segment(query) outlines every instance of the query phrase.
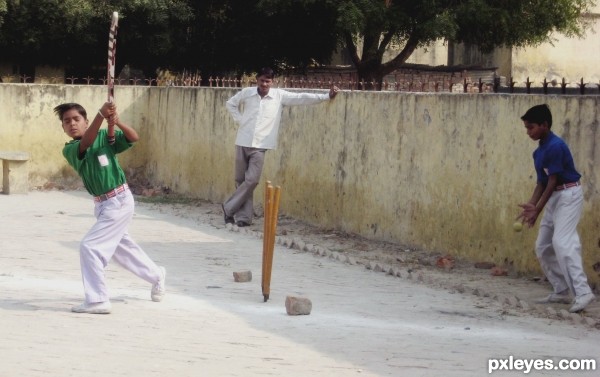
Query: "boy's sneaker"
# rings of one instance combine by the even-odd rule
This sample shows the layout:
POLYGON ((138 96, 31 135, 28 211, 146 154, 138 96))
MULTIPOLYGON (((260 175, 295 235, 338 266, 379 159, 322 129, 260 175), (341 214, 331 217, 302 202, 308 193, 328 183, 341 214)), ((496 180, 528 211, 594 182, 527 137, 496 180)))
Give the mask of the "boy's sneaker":
POLYGON ((568 294, 551 293, 551 294, 546 297, 542 299, 536 300, 535 302, 539 304, 544 304, 555 303, 568 304, 572 302, 572 300, 569 296, 568 294))
POLYGON ((588 305, 597 298, 596 297, 592 292, 579 296, 576 297, 574 303, 569 310, 569 312, 574 313, 578 312, 582 310, 588 305))
POLYGON ((111 310, 111 305, 110 301, 104 301, 106 302, 88 303, 84 302, 83 304, 76 306, 72 307, 71 311, 76 313, 99 314, 110 314, 111 310))
POLYGON ((151 297, 152 301, 159 302, 163 299, 166 292, 165 285, 166 274, 166 270, 164 267, 160 266, 159 268, 161 272, 161 277, 159 281, 153 285, 151 292, 151 297))

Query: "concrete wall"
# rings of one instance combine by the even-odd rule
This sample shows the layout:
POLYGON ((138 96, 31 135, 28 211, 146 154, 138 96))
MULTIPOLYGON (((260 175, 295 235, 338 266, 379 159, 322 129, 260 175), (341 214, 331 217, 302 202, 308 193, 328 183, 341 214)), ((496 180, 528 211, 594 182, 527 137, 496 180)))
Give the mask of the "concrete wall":
MULTIPOLYGON (((459 65, 488 67, 497 67, 496 72, 498 76, 511 77, 512 73, 512 48, 497 48, 493 51, 489 53, 482 53, 478 47, 461 43, 454 43, 450 42, 448 49, 448 65, 459 65)), ((520 82, 518 84, 522 86, 520 82)))
MULTIPOLYGON (((490 260, 500 263, 509 262, 520 272, 540 272, 532 249, 536 231, 512 232, 512 224, 519 210, 516 204, 527 201, 536 183, 531 154, 537 145, 527 137, 519 116, 532 106, 546 101, 554 111, 555 121, 553 130, 569 143, 582 176, 586 199, 583 218, 579 227, 584 247, 584 259, 591 282, 599 282, 599 276, 590 266, 600 261, 598 225, 600 174, 600 153, 597 149, 599 96, 555 96, 480 94, 451 94, 344 91, 332 102, 306 107, 291 107, 284 110, 278 150, 268 152, 263 177, 282 187, 281 212, 311 223, 356 233, 375 239, 394 241, 468 258, 475 261, 490 260)), ((237 128, 223 105, 237 90, 225 88, 135 87, 117 87, 116 96, 122 117, 139 131, 142 140, 120 158, 125 167, 142 168, 154 184, 168 186, 178 193, 220 202, 232 191, 234 139, 237 128)), ((56 104, 77 100, 93 114, 105 98, 105 88, 98 86, 73 86, 18 84, 1 84, 0 89, 0 150, 25 150, 31 153, 30 179, 32 187, 70 172, 60 153, 66 137, 51 110, 56 104)), ((262 185, 255 202, 262 202, 262 185)))
MULTIPOLYGON (((406 62, 406 63, 419 64, 424 64, 434 66, 442 66, 448 64, 448 44, 443 40, 437 40, 429 46, 416 49, 406 62)), ((388 51, 384 54, 384 61, 388 61, 396 57, 400 51, 399 49, 397 50, 393 50, 393 54, 388 51)))
POLYGON ((582 16, 589 25, 585 28, 586 32, 581 38, 574 37, 570 38, 561 34, 552 34, 552 43, 544 43, 537 46, 530 46, 522 48, 497 48, 492 53, 486 54, 481 53, 477 47, 450 43, 448 64, 482 65, 488 67, 498 67, 498 74, 507 77, 512 77, 518 86, 524 87, 527 78, 534 82, 534 86, 541 87, 544 78, 550 82, 554 81, 558 86, 563 78, 575 89, 582 78, 592 90, 598 89, 596 84, 600 81, 600 74, 597 63, 600 59, 600 7, 600 3, 594 6, 591 13, 582 16))
POLYGON ((593 89, 597 89, 596 85, 600 80, 600 73, 598 69, 598 63, 600 56, 600 3, 596 3, 592 8, 590 13, 582 16, 589 24, 586 28, 586 34, 581 38, 569 38, 560 34, 553 35, 554 43, 546 43, 536 47, 530 47, 513 50, 512 56, 513 66, 513 74, 515 81, 524 82, 528 76, 539 87, 543 79, 561 81, 563 77, 575 87, 581 78, 593 89))
MULTIPOLYGON (((529 77, 531 81, 536 81, 536 86, 540 86, 545 77, 548 81, 556 80, 559 84, 563 78, 575 88, 582 78, 591 90, 598 90, 597 85, 600 81, 600 72, 597 67, 600 59, 600 36, 596 33, 589 31, 586 39, 569 39, 563 36, 557 36, 554 45, 546 44, 537 47, 515 48, 512 54, 514 80, 521 84, 529 77)), ((599 18, 594 30, 600 30, 600 20, 599 18)))

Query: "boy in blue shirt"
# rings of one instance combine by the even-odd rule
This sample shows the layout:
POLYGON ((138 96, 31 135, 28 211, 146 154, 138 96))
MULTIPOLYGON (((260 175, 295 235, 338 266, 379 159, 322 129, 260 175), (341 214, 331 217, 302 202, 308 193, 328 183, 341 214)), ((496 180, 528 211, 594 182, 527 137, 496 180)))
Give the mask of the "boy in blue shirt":
POLYGON ((112 260, 139 277, 152 284, 151 297, 152 301, 161 301, 165 294, 165 268, 157 266, 129 235, 127 229, 134 212, 134 200, 125 179, 125 175, 117 159, 117 154, 128 149, 140 138, 135 130, 120 120, 114 104, 107 101, 89 123, 85 109, 77 103, 67 103, 56 106, 54 110, 61 122, 64 132, 73 139, 65 144, 62 152, 67 161, 77 172, 82 179, 86 190, 94 197, 96 222, 84 237, 80 244, 80 260, 85 296, 85 303, 71 308, 74 313, 107 314, 111 312, 111 305, 104 274, 105 267, 112 260), (107 129, 99 129, 105 119, 120 129, 115 132, 115 143, 109 143, 107 129))
POLYGON ((548 106, 545 104, 532 107, 521 117, 530 139, 539 141, 539 145, 533 154, 534 164, 537 175, 537 183, 530 200, 526 203, 518 205, 523 209, 518 218, 530 227, 534 226, 538 217, 545 208, 536 242, 536 254, 542 269, 553 288, 553 293, 537 303, 573 303, 569 310, 574 313, 582 310, 595 299, 582 266, 581 245, 577 230, 583 207, 583 195, 580 180, 581 175, 576 170, 571 153, 566 143, 551 131, 552 115, 548 106), (576 297, 572 302, 569 297, 569 291, 576 297))

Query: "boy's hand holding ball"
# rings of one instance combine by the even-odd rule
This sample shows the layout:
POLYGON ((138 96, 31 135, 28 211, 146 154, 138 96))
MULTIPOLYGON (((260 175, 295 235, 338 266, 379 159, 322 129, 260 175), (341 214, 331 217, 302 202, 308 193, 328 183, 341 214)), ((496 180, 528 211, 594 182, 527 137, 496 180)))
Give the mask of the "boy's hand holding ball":
POLYGON ((516 232, 521 232, 523 228, 523 223, 519 221, 518 221, 513 224, 513 230, 516 232))
POLYGON ((517 222, 513 223, 513 229, 515 232, 519 232, 523 230, 524 224, 527 224, 529 228, 533 227, 536 221, 539 214, 539 211, 534 204, 529 203, 519 204, 519 205, 523 210, 516 218, 517 222))

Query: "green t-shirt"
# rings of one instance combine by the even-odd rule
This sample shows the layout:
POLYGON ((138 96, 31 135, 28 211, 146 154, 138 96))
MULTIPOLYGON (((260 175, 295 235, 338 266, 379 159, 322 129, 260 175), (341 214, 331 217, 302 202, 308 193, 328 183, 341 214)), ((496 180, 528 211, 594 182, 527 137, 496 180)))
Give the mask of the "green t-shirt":
POLYGON ((109 145, 107 138, 107 129, 100 129, 98 134, 92 145, 86 150, 82 156, 79 156, 79 140, 73 140, 65 144, 62 153, 68 162, 77 172, 82 179, 86 189, 92 196, 99 196, 125 183, 126 181, 124 172, 120 166, 116 155, 130 148, 133 144, 128 142, 122 131, 116 129, 115 134, 116 141, 113 145, 109 145))

